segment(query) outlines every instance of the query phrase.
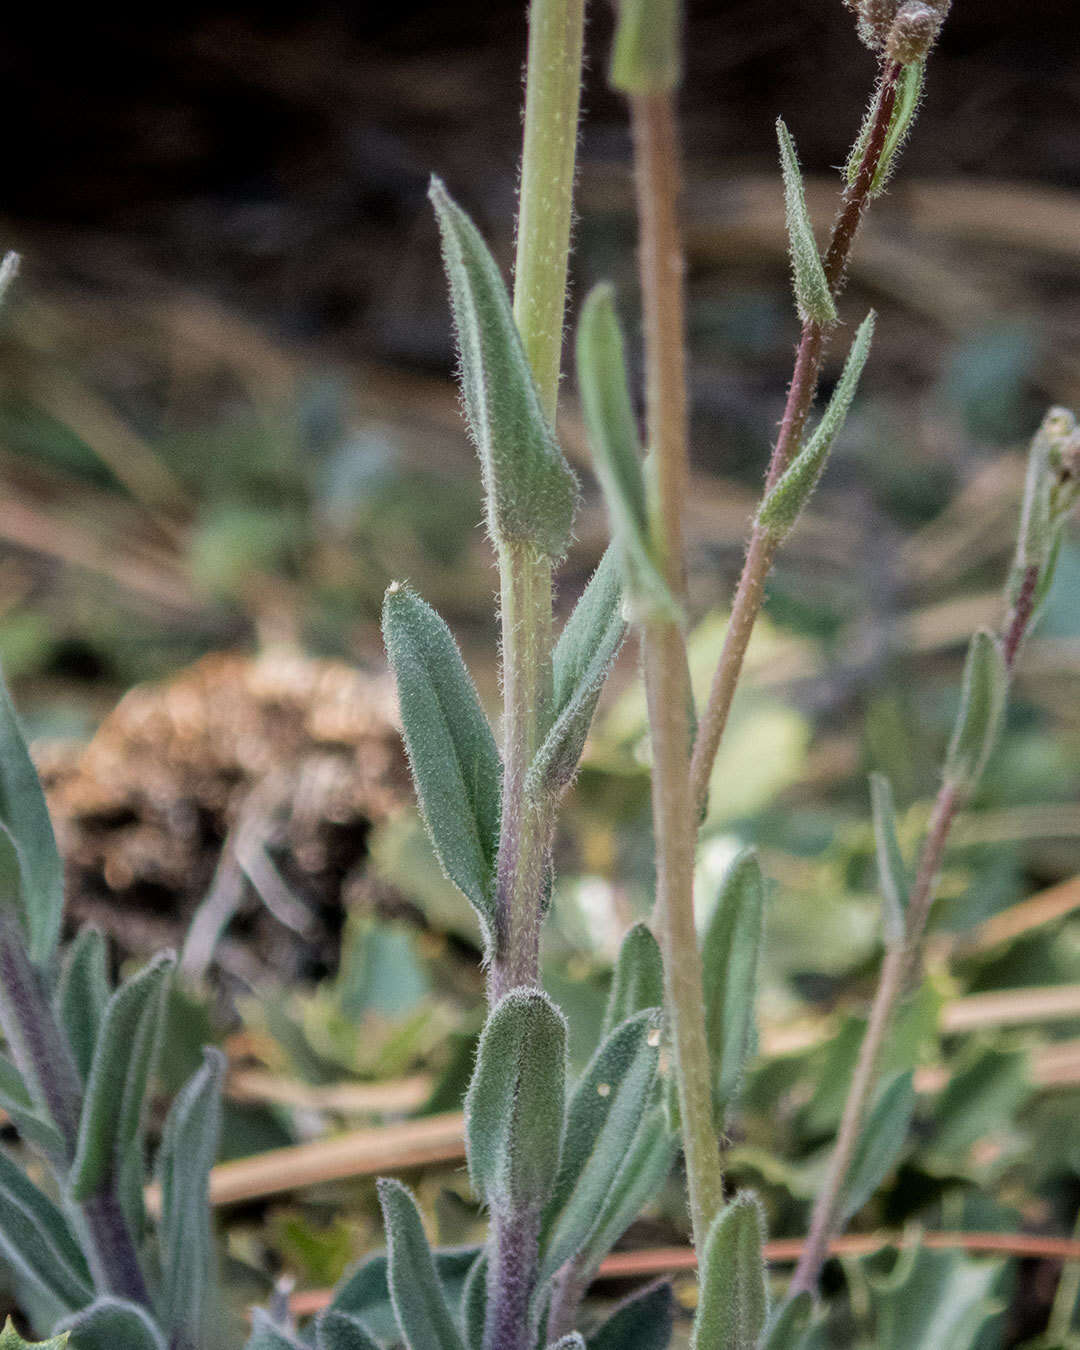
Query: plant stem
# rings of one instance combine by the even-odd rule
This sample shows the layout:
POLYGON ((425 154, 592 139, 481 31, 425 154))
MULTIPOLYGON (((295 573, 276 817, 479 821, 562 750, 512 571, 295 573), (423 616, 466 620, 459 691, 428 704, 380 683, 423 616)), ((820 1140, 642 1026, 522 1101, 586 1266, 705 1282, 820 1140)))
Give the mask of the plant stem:
MULTIPOLYGON (((704 806, 710 775, 724 731, 752 630, 764 601, 765 584, 777 550, 755 526, 735 595, 730 621, 693 752, 691 772, 693 798, 699 809, 704 806)), ((842 291, 847 265, 858 227, 870 201, 873 181, 879 164, 895 102, 900 66, 885 62, 876 89, 871 126, 858 173, 842 194, 840 209, 823 262, 826 279, 834 296, 842 291)), ((824 326, 812 319, 803 324, 784 412, 766 478, 766 490, 773 487, 798 452, 808 416, 814 400, 828 340, 836 325, 824 326)))
MULTIPOLYGON (((887 949, 824 1183, 815 1200, 808 1237, 790 1286, 789 1294, 814 1289, 833 1237, 838 1232, 838 1205, 872 1095, 882 1049, 896 1006, 920 964, 924 934, 950 832, 957 815, 971 797, 971 788, 964 790, 945 780, 937 793, 908 906, 903 940, 887 949)), ((1015 602, 1002 626, 1002 647, 1007 674, 1011 677, 1022 642, 1033 615, 1033 599, 1039 579, 1039 567, 1029 567, 1015 602)))
MULTIPOLYGON (((643 625, 643 652, 653 758, 653 816, 657 855, 657 920, 664 959, 665 990, 675 1060, 694 1241, 702 1251, 711 1221, 722 1202, 722 1177, 711 1096, 711 1074, 705 1026, 701 961, 694 922, 693 880, 696 821, 689 784, 690 696, 684 637, 677 622, 657 617, 643 625)), ((640 229, 640 268, 644 315, 649 441, 656 458, 656 475, 649 503, 652 535, 668 586, 677 598, 685 593, 682 524, 687 475, 687 430, 683 257, 678 220, 679 167, 673 95, 668 91, 630 97, 640 229)))
POLYGON ((540 1213, 531 1210, 503 1215, 493 1214, 491 1222, 490 1265, 488 1276, 488 1312, 482 1350, 530 1350, 533 1343, 529 1307, 535 1285, 536 1268, 535 1261, 522 1260, 524 1255, 538 1248, 540 1213))

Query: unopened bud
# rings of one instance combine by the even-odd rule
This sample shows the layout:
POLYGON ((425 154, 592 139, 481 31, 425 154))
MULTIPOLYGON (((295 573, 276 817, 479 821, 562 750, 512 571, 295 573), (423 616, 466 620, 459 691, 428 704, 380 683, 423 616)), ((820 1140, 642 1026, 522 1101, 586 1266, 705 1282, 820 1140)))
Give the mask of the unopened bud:
POLYGON ((1080 483, 1080 432, 1075 431, 1066 438, 1059 447, 1059 471, 1063 480, 1080 483))
POLYGON ((943 16, 938 10, 919 0, 907 0, 897 12, 890 29, 886 48, 888 59, 902 65, 907 65, 924 59, 937 36, 941 26, 943 16))
POLYGON ((859 38, 872 50, 879 51, 885 46, 900 0, 845 0, 856 14, 859 38))

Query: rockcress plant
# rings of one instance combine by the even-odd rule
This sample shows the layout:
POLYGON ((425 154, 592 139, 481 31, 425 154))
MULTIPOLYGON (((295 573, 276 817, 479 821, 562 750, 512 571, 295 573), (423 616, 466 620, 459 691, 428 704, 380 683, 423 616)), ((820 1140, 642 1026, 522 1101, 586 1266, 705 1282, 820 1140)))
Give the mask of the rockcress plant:
MULTIPOLYGON (((1064 522, 1080 491, 1080 437, 1070 413, 1052 409, 1032 443, 1016 556, 999 633, 976 633, 967 657, 960 710, 928 834, 912 881, 897 839, 890 785, 878 776, 870 783, 887 946, 871 1016, 803 1256, 783 1303, 771 1310, 762 1259, 763 1213, 752 1194, 723 1199, 722 1132, 751 1049, 766 884, 750 850, 731 865, 700 948, 691 905, 695 839, 713 764, 771 564, 823 474, 871 350, 873 314, 856 327, 839 382, 812 432, 806 429, 825 349, 840 324, 837 301, 860 218, 891 172, 916 110, 926 61, 946 5, 876 0, 853 3, 860 34, 879 58, 878 84, 847 164, 838 217, 823 255, 811 229, 792 136, 776 124, 801 343, 712 691, 699 717, 687 674, 682 511, 687 477, 684 319, 674 96, 681 70, 680 12, 671 0, 621 0, 610 76, 628 100, 634 138, 646 365, 647 444, 639 439, 611 287, 599 285, 582 304, 576 343, 579 387, 595 469, 611 515, 612 543, 556 641, 552 629, 552 576, 570 541, 579 489, 554 433, 564 317, 583 34, 583 0, 532 0, 516 277, 513 300, 480 234, 437 179, 431 183, 459 343, 465 412, 480 458, 489 530, 500 572, 504 714, 500 749, 448 626, 407 584, 388 588, 382 623, 418 798, 438 859, 477 913, 485 944, 491 1002, 466 1103, 468 1174, 491 1222, 481 1249, 431 1250, 412 1196, 397 1180, 379 1183, 388 1247, 343 1282, 304 1340, 283 1308, 256 1313, 248 1350, 374 1350, 401 1342, 411 1350, 664 1350, 674 1323, 670 1286, 651 1285, 583 1335, 582 1301, 605 1256, 666 1180, 681 1149, 701 1282, 692 1343, 700 1350, 799 1350, 813 1333, 814 1289, 831 1240, 886 1176, 904 1143, 915 1104, 910 1072, 878 1085, 879 1050, 916 966, 947 834, 992 752, 1017 656, 1050 585, 1064 522), (565 1018, 540 986, 540 932, 552 885, 551 847, 560 801, 574 777, 603 684, 629 630, 640 640, 650 720, 657 866, 655 916, 624 936, 598 1046, 578 1082, 568 1081, 565 1018)), ((172 957, 163 955, 114 991, 100 934, 85 928, 59 960, 63 874, 41 790, 6 692, 0 695, 0 1018, 11 1059, 0 1059, 0 1103, 50 1176, 53 1199, 0 1151, 0 1243, 39 1331, 69 1332, 72 1350, 193 1350, 222 1343, 207 1186, 217 1142, 224 1061, 214 1049, 171 1107, 157 1161, 161 1213, 147 1219, 144 1111, 162 1036, 172 957)), ((9 1328, 1 1350, 23 1344, 9 1328)))

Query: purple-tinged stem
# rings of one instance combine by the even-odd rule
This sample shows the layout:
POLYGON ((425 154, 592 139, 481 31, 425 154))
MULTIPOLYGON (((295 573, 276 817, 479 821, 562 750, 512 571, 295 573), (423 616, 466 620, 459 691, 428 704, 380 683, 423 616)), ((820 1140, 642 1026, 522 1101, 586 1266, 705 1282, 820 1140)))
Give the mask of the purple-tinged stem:
POLYGON ((490 1256, 488 1276, 488 1301, 483 1350, 532 1350, 533 1339, 530 1315, 530 1305, 536 1282, 541 1215, 537 1209, 492 1213, 489 1238, 490 1256))

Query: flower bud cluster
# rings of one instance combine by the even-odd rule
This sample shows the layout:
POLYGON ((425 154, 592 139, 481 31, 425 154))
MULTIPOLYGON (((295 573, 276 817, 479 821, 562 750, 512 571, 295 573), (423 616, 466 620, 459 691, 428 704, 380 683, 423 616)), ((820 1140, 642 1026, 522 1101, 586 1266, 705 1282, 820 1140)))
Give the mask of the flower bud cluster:
POLYGON ((872 50, 885 53, 888 60, 903 65, 923 60, 936 39, 952 0, 844 0, 856 15, 859 37, 872 50))

